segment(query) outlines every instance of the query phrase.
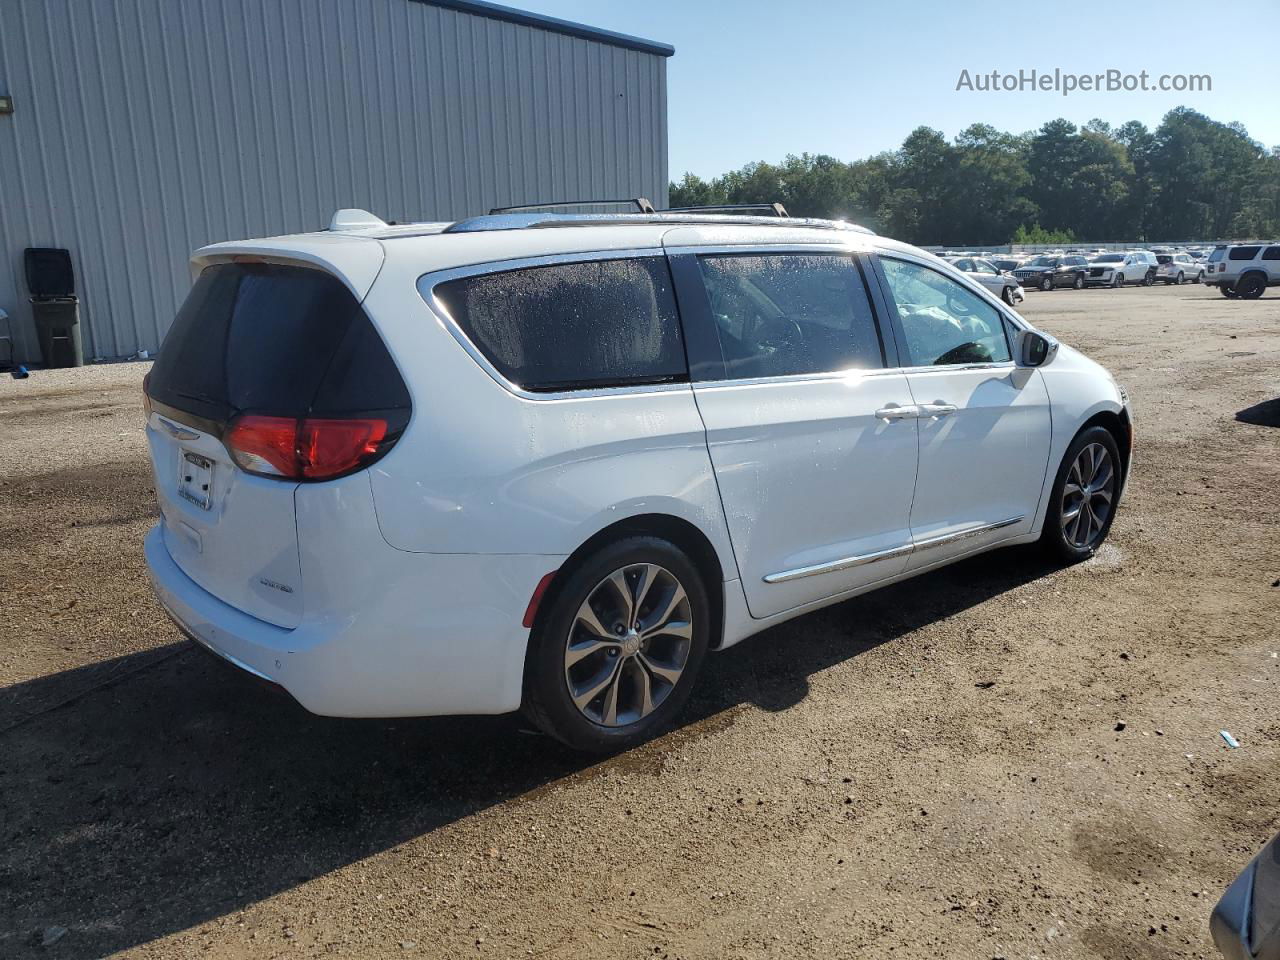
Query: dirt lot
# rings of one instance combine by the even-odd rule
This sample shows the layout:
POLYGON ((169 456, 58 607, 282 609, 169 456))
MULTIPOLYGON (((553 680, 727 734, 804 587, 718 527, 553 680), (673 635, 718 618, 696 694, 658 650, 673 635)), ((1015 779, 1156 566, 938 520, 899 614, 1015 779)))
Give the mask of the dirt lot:
POLYGON ((319 719, 182 643, 150 597, 139 544, 155 515, 138 405, 143 363, 46 373, 0 384, 0 956, 99 957, 117 950, 143 957, 668 957, 1149 958, 1213 956, 1206 918, 1224 884, 1280 824, 1280 586, 1280 297, 1233 303, 1195 287, 1031 293, 1025 311, 1035 322, 1109 365, 1130 389, 1138 416, 1137 469, 1108 545, 1093 562, 1066 571, 1046 568, 1032 549, 1000 552, 778 627, 711 661, 689 723, 660 741, 605 762, 587 764, 509 718, 361 722, 319 719), (1230 729, 1242 746, 1228 751, 1218 730, 1230 729))

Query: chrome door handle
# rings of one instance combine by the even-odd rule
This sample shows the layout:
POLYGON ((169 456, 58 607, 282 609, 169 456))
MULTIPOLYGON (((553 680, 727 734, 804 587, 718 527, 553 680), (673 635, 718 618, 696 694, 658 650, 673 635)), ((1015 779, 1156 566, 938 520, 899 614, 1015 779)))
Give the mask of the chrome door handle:
POLYGON ((958 409, 957 405, 941 403, 929 403, 920 406, 921 416, 927 416, 933 419, 938 419, 956 412, 958 409))
POLYGON ((876 418, 886 421, 918 418, 921 414, 921 408, 915 405, 902 406, 895 404, 889 404, 875 412, 876 418))

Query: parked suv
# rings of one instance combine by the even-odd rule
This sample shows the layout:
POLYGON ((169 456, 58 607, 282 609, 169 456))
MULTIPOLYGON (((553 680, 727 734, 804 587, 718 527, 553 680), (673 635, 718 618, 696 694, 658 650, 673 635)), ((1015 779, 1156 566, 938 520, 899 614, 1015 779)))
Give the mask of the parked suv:
POLYGON ((1235 244, 1217 246, 1209 256, 1203 281, 1207 285, 1216 286, 1224 296, 1231 298, 1255 299, 1261 296, 1267 287, 1280 284, 1280 244, 1235 244))
POLYGON ((1128 472, 1132 436, 1126 397, 1106 370, 1036 329, 982 288, 923 251, 841 223, 668 213, 623 215, 503 214, 447 223, 388 226, 365 212, 342 212, 327 232, 205 246, 193 256, 194 284, 145 383, 148 439, 161 518, 144 545, 157 596, 185 634, 245 670, 282 686, 312 712, 345 717, 525 712, 544 731, 581 750, 612 751, 656 734, 681 712, 707 654, 790 618, 996 547, 1038 541, 1064 563, 1088 558, 1108 535, 1128 472))
POLYGON ((1155 254, 1158 264, 1156 277, 1167 284, 1181 284, 1189 280, 1197 283, 1204 277, 1204 270, 1188 253, 1155 254))
POLYGON ((1108 253, 1097 256, 1090 262, 1087 279, 1088 285, 1119 287, 1132 283, 1142 283, 1148 285, 1154 282, 1159 264, 1154 254, 1141 251, 1133 251, 1126 253, 1108 253))
POLYGON ((1081 289, 1085 286, 1088 270, 1088 262, 1085 257, 1077 255, 1045 256, 1036 257, 1017 268, 1013 275, 1025 286, 1033 286, 1043 291, 1065 286, 1081 289))

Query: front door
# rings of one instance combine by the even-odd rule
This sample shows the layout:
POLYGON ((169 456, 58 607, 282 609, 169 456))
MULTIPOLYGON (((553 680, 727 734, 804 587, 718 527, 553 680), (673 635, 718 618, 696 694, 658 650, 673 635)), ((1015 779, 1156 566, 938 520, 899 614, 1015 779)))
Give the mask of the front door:
POLYGON ((846 251, 676 252, 672 258, 686 331, 696 396, 749 611, 759 619, 901 573, 910 551, 910 511, 917 459, 917 421, 906 376, 886 360, 894 347, 881 341, 860 263, 846 251))
POLYGON ((913 401, 920 409, 919 430, 920 458, 910 525, 915 546, 907 569, 916 569, 1031 530, 1045 479, 1051 434, 1048 396, 1039 371, 1014 365, 1007 326, 998 308, 923 262, 882 255, 879 260, 888 300, 896 312, 904 363, 913 401))

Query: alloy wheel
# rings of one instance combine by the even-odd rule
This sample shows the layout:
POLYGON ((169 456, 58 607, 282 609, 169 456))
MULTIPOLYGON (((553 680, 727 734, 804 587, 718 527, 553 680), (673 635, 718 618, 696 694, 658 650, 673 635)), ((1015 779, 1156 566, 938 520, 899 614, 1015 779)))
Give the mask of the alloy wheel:
POLYGON ((658 564, 637 563, 620 568, 601 580, 588 594, 578 610, 565 642, 564 673, 571 701, 588 720, 606 727, 626 726, 642 719, 658 708, 677 686, 688 662, 693 636, 692 609, 686 590, 672 573, 658 564))
POLYGON ((1094 442, 1085 446, 1077 456, 1067 476, 1063 489, 1060 517, 1064 538, 1078 550, 1096 546, 1110 516, 1116 489, 1116 473, 1111 454, 1103 444, 1094 442))

